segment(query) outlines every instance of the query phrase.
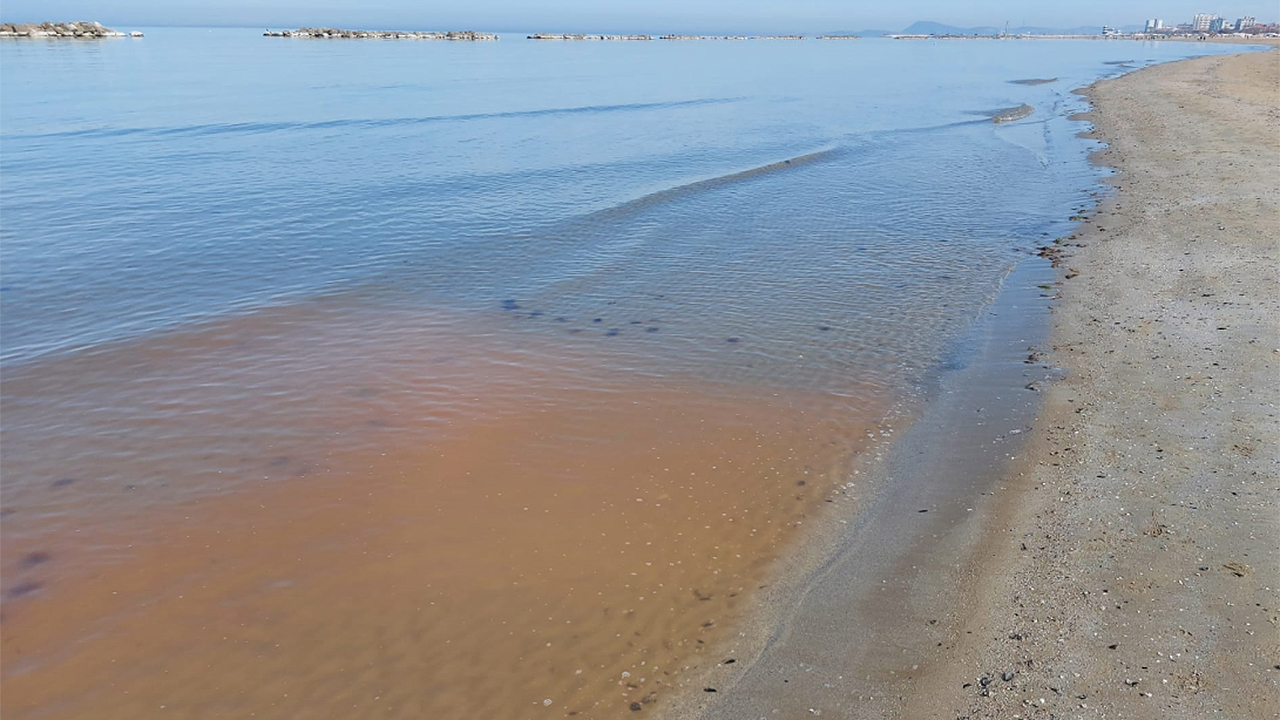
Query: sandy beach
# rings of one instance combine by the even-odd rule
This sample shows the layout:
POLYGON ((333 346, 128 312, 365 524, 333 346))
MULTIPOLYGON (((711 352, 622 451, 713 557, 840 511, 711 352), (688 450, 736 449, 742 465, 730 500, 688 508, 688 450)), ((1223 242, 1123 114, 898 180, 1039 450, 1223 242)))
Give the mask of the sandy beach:
POLYGON ((1054 266, 1045 272, 1033 259, 1006 282, 1006 292, 975 331, 978 350, 970 366, 945 381, 937 400, 876 471, 883 489, 831 536, 815 540, 761 604, 757 626, 748 626, 682 717, 1125 718, 1280 717, 1280 600, 1276 379, 1280 345, 1277 227, 1280 210, 1280 52, 1188 60, 1146 69, 1088 87, 1096 138, 1108 143, 1094 161, 1113 168, 1116 193, 1042 253, 1054 266), (1008 320, 1049 312, 1049 337, 1036 338, 1032 324, 1008 320), (1028 296, 1028 286, 1041 289, 1043 301, 1028 296))
POLYGON ((1004 477, 995 521, 970 562, 975 595, 935 671, 923 676, 904 706, 903 717, 1202 717, 1263 718, 1280 716, 1280 577, 1276 384, 1280 345, 1280 283, 1277 225, 1280 220, 1280 54, 1273 51, 1160 65, 1088 87, 1096 136, 1109 144, 1095 159, 1116 169, 1116 194, 1067 241, 1051 342, 1036 359, 1066 369, 1066 379, 1049 387, 1026 450, 1004 477))

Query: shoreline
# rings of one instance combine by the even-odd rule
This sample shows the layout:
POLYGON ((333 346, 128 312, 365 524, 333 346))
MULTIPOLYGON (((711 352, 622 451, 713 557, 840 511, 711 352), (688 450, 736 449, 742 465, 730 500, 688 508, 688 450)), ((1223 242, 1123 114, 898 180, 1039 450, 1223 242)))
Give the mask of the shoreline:
MULTIPOLYGON (((842 717, 1049 717, 1062 712, 1137 713, 1137 717, 1167 717, 1169 712, 1207 712, 1216 702, 1258 718, 1280 710, 1277 701, 1247 687, 1280 682, 1275 629, 1279 612, 1261 589, 1276 587, 1277 521, 1254 527, 1229 524, 1235 507, 1220 508, 1214 523, 1196 528, 1232 528, 1204 546, 1222 558, 1197 555, 1190 570, 1156 554, 1195 540, 1165 516, 1183 500, 1208 503, 1209 480, 1145 484, 1155 469, 1138 470, 1138 483, 1115 458, 1133 446, 1128 436, 1110 437, 1117 430, 1139 430, 1114 420, 1093 426, 1092 446, 1077 438, 1108 390, 1123 395, 1118 412, 1145 397, 1146 377, 1131 370, 1158 354, 1133 342, 1131 326, 1118 336, 1084 314, 1115 310, 1123 328, 1142 314, 1097 298, 1162 292, 1159 275, 1129 287, 1150 247, 1104 257, 1097 248, 1137 225, 1130 203, 1146 207, 1167 192, 1158 182, 1144 195, 1126 189, 1134 172, 1156 174, 1158 167, 1129 168, 1119 147, 1158 143, 1135 127, 1107 118, 1113 103, 1134 108, 1204 67, 1261 65, 1275 70, 1277 51, 1179 60, 1095 83, 1087 89, 1097 130, 1085 136, 1111 141, 1091 159, 1118 169, 1109 182, 1119 191, 1088 215, 1050 272, 1056 279, 1046 344, 1035 343, 1027 360, 1046 370, 1043 401, 1029 421, 1020 448, 1001 459, 966 520, 932 537, 944 550, 936 555, 899 553, 914 560, 877 571, 874 558, 860 567, 857 554, 878 551, 868 515, 884 508, 872 497, 848 521, 862 526, 842 539, 840 525, 801 549, 774 589, 762 591, 753 625, 742 632, 732 667, 707 668, 704 676, 715 695, 685 694, 669 718, 800 717, 829 713, 842 717), (1119 514, 1131 527, 1125 542, 1144 539, 1160 548, 1127 560, 1125 588, 1103 561, 1123 547, 1095 527, 1103 513, 1119 514), (1148 621, 1138 602, 1158 587, 1169 615, 1183 611, 1176 603, 1198 604, 1197 631, 1186 616, 1148 621), (1113 459, 1092 478, 1069 477, 1060 456, 1068 451, 1113 459), (1244 677, 1251 667, 1271 674, 1242 681, 1226 698, 1212 689, 1228 687, 1219 677, 1244 677), (1252 589, 1214 597, 1220 574, 1252 589), (1156 654, 1140 658, 1142 632, 1165 640, 1156 654), (1102 364, 1128 371, 1100 386, 1102 364), (1231 607, 1253 607, 1249 620, 1232 619, 1231 607), (1216 578, 1194 590, 1184 575, 1216 578), (1121 595, 1108 621, 1104 600, 1121 595), (1103 627, 1123 642, 1100 642, 1103 627), (1229 634, 1234 645, 1217 645, 1216 634, 1229 634), (1165 503, 1142 497, 1164 490, 1165 503), (866 593, 886 590, 890 601, 866 593), (1254 652, 1240 659, 1251 637, 1254 652), (856 624, 872 620, 870 633, 856 624), (1042 477, 1050 467, 1061 477, 1042 477), (1117 497, 1124 507, 1107 507, 1117 497)), ((1218 449, 1249 461, 1256 480, 1228 491, 1263 498, 1246 505, 1255 524, 1274 514, 1275 494, 1266 495, 1266 459, 1277 438, 1273 401, 1241 434, 1249 440, 1218 449)), ((1254 388, 1274 368, 1280 333, 1255 311, 1222 305, 1215 326, 1230 326, 1246 311, 1269 339, 1253 338, 1251 362, 1232 362, 1235 381, 1253 372, 1254 388)), ((1265 243, 1267 218, 1279 218, 1274 169, 1253 182, 1260 198, 1271 195, 1246 232, 1265 243)), ((1178 426, 1194 425, 1204 406, 1178 406, 1180 385, 1173 381, 1157 403, 1178 426)), ((1247 278, 1255 297, 1276 298, 1273 255, 1247 278)), ((929 420, 935 401, 904 439, 917 431, 934 442, 946 438, 947 424, 929 420)), ((909 456, 930 453, 900 439, 892 444, 881 475, 909 456)), ((1200 138, 1208 145, 1236 139, 1249 128, 1234 127, 1219 115, 1219 137, 1200 138)), ((1176 457, 1173 437, 1158 446, 1155 461, 1176 457)), ((1189 349, 1162 342, 1164 357, 1189 349)), ((1243 169, 1226 179, 1237 195, 1243 169)), ((1191 130, 1197 121, 1183 114, 1179 129, 1191 130)), ((1227 208, 1247 200, 1243 195, 1226 196, 1227 208)), ((1211 439, 1217 427, 1211 422, 1198 431, 1211 439)), ((1273 135, 1268 157, 1280 168, 1273 135)), ((881 478, 879 494, 892 493, 881 478)), ((908 484, 928 490, 929 480, 908 484)), ((1268 160, 1250 163, 1256 173, 1268 160)))
POLYGON ((951 592, 946 581, 962 550, 975 542, 973 516, 985 512, 975 500, 993 493, 990 479, 1009 454, 1016 454, 1038 404, 1038 387, 1051 379, 1052 370, 1026 361, 1026 347, 1048 331, 1049 300, 1041 288, 1054 277, 1049 261, 1027 256, 1010 271, 998 293, 949 354, 916 420, 884 450, 861 457, 859 477, 848 485, 853 502, 822 521, 795 545, 789 562, 754 601, 735 643, 724 648, 733 662, 706 669, 700 679, 717 692, 710 696, 703 687, 689 688, 665 717, 712 719, 764 716, 793 717, 829 713, 842 718, 862 713, 875 718, 896 712, 904 685, 930 657, 901 652, 908 643, 929 651, 946 632, 951 592))
POLYGON ((968 563, 975 579, 943 670, 923 679, 904 716, 1046 716, 1068 712, 1084 717, 1198 717, 1225 711, 1227 718, 1280 715, 1276 587, 1280 582, 1275 482, 1277 427, 1275 380, 1279 345, 1276 221, 1280 216, 1280 150, 1276 126, 1280 52, 1272 52, 1206 57, 1159 65, 1088 86, 1094 137, 1109 142, 1092 160, 1116 169, 1115 194, 1082 224, 1075 247, 1063 260, 1048 360, 1066 369, 1067 379, 1049 388, 1025 455, 1005 473, 995 522, 968 563), (1242 153, 1216 156, 1221 143, 1235 143, 1242 153))

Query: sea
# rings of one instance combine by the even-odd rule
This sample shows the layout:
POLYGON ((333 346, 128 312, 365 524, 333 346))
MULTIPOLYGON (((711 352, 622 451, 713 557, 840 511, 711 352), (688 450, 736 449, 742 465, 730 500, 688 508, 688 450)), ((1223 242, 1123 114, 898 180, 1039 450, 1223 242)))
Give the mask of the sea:
POLYGON ((0 40, 0 395, 4 714, 6 718, 267 717, 621 717, 661 708, 722 639, 831 493, 857 493, 851 468, 912 422, 1011 272, 1073 227, 1107 191, 1076 88, 1151 64, 1240 49, 1210 44, 1100 40, 859 40, 535 41, 513 32, 494 42, 269 39, 256 29, 143 28, 146 37, 86 41, 0 40))

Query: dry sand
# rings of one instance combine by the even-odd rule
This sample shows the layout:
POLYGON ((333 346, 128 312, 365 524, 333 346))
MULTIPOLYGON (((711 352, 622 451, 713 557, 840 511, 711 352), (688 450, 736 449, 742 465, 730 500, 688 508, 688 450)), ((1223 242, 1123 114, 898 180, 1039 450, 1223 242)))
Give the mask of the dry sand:
POLYGON ((971 562, 975 592, 942 660, 908 693, 902 717, 989 718, 1277 718, 1280 714, 1280 422, 1277 407, 1280 342, 1280 52, 1197 59, 1150 68, 1088 88, 1097 135, 1109 143, 1097 161, 1116 168, 1117 194, 1067 242, 1053 333, 1043 361, 1068 369, 1067 379, 1049 388, 1026 451, 1005 477, 995 520, 971 562))

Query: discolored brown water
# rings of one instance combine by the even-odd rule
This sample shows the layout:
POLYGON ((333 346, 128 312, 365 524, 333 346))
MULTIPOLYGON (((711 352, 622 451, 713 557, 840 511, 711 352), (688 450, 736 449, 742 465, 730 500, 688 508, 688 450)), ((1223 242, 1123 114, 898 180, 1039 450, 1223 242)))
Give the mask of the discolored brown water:
POLYGON ((722 660, 711 651, 805 518, 845 476, 845 466, 885 407, 825 393, 765 391, 628 373, 604 352, 486 333, 470 319, 386 315, 339 323, 322 308, 285 308, 9 374, 5 386, 5 474, 12 480, 3 527, 3 713, 6 718, 210 717, 610 717, 655 710, 691 667, 722 660), (65 410, 77 402, 96 409, 78 416, 65 410))

